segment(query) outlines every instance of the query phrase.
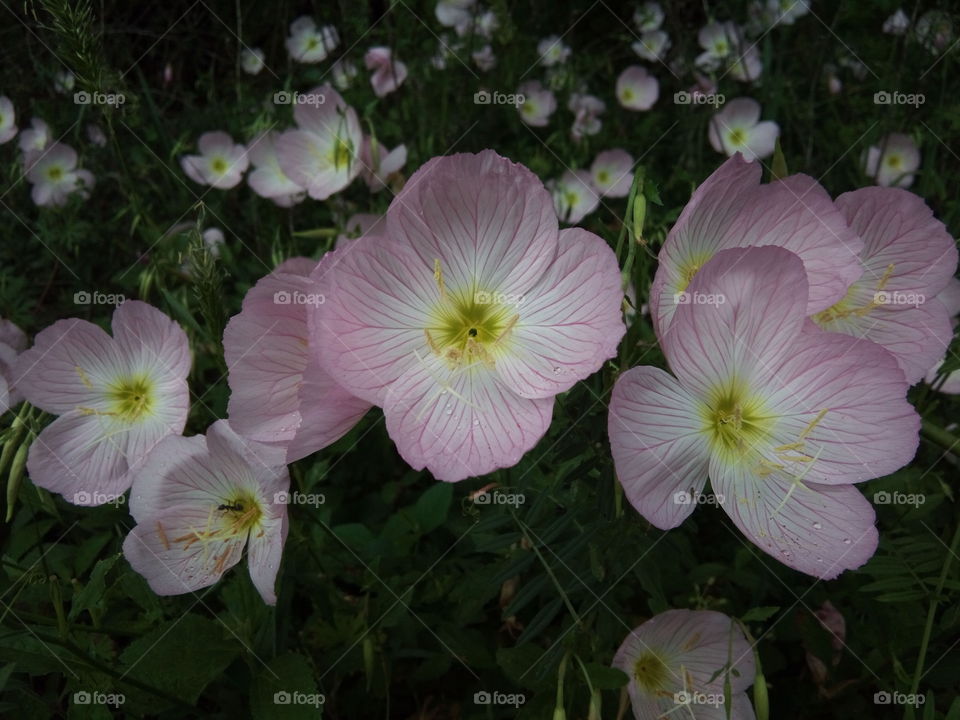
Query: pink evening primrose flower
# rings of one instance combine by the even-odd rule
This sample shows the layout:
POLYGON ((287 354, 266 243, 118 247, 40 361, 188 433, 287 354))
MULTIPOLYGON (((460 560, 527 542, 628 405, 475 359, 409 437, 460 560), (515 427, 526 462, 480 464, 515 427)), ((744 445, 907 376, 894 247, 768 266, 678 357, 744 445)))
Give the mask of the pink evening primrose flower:
POLYGON ((463 34, 462 28, 467 28, 472 22, 474 0, 439 0, 435 7, 435 16, 442 25, 457 29, 458 34, 463 34))
POLYGON ((650 293, 651 314, 658 337, 663 338, 691 280, 715 253, 725 248, 773 245, 782 246, 800 257, 807 271, 809 286, 807 316, 825 310, 842 298, 849 287, 863 272, 859 255, 864 243, 851 228, 824 188, 809 176, 797 174, 761 186, 762 169, 758 163, 748 163, 738 154, 729 159, 697 188, 669 234, 659 254, 659 264, 650 293))
POLYGON ((180 159, 181 167, 190 179, 199 184, 223 190, 233 188, 241 182, 249 164, 249 160, 246 148, 241 144, 235 143, 228 133, 220 131, 203 133, 198 140, 199 155, 187 155, 180 159))
POLYGON ((36 205, 42 207, 56 207, 65 205, 70 195, 75 194, 85 199, 94 185, 94 176, 89 171, 77 167, 77 152, 65 143, 56 142, 43 151, 32 151, 24 156, 24 164, 27 169, 26 178, 32 184, 31 197, 36 205))
POLYGON ((543 39, 538 43, 537 50, 539 61, 543 66, 548 67, 565 63, 571 52, 570 47, 564 44, 559 36, 553 35, 543 39))
POLYGON ((633 181, 633 157, 627 152, 620 148, 601 152, 597 155, 590 169, 590 174, 592 183, 602 197, 625 197, 629 194, 633 181))
POLYGON ((594 187, 590 172, 586 170, 568 171, 563 174, 559 180, 550 181, 547 186, 551 193, 558 219, 566 224, 575 224, 579 222, 586 216, 596 210, 600 203, 598 190, 594 187))
POLYGON ((571 135, 574 140, 578 141, 587 135, 594 135, 600 132, 603 123, 598 117, 606 111, 606 104, 595 96, 583 93, 572 93, 568 101, 568 109, 574 113, 575 120, 571 128, 571 135))
POLYGON ((895 12, 884 21, 882 28, 883 33, 900 36, 905 35, 909 29, 910 25, 910 19, 902 8, 898 8, 895 12))
POLYGON ((247 182, 257 195, 270 199, 280 207, 289 207, 302 201, 306 195, 305 189, 285 175, 280 165, 276 145, 280 134, 274 131, 267 131, 250 140, 247 153, 254 168, 247 177, 247 182))
POLYGON ((14 138, 18 131, 16 124, 16 115, 14 106, 11 100, 5 96, 0 96, 0 144, 4 144, 14 138))
POLYGON ((728 717, 732 720, 754 720, 755 716, 746 691, 754 682, 756 673, 752 649, 743 632, 733 619, 717 611, 674 609, 660 613, 631 631, 616 653, 612 665, 627 674, 630 679, 627 688, 636 720, 671 718, 679 720, 717 720, 728 717), (731 693, 729 717, 724 710, 724 693, 728 680, 731 693))
MULTIPOLYGON (((939 377, 944 360, 940 360, 929 370, 924 379, 925 382, 931 385, 940 392, 947 394, 960 394, 960 370, 955 370, 946 374, 943 380, 939 377)), ((960 314, 960 279, 950 278, 949 284, 937 295, 937 301, 945 306, 948 316, 952 318, 952 324, 956 327, 958 323, 958 314, 960 314)))
POLYGON ((246 293, 240 313, 232 318, 225 329, 223 342, 231 392, 228 409, 231 426, 237 433, 252 440, 286 449, 286 463, 294 462, 336 441, 353 427, 371 405, 353 396, 334 382, 320 366, 318 353, 310 348, 310 334, 307 319, 311 308, 323 303, 325 299, 311 273, 324 273, 333 263, 333 254, 328 254, 318 263, 307 258, 291 258, 279 266, 246 293))
POLYGON ((371 192, 378 192, 384 189, 395 176, 397 176, 407 161, 407 151, 406 146, 402 144, 389 151, 372 136, 364 136, 360 157, 361 168, 360 175, 369 188, 371 192))
POLYGON ((488 44, 477 50, 471 53, 471 57, 477 68, 484 72, 491 70, 496 67, 497 59, 490 44, 488 44))
POLYGON ((760 121, 761 107, 758 102, 750 98, 737 98, 725 104, 711 119, 708 132, 709 141, 713 149, 728 156, 741 152, 746 160, 763 159, 773 154, 777 137, 779 136, 779 126, 773 121, 760 121))
POLYGON ((18 145, 20 149, 25 155, 31 153, 31 151, 41 151, 45 150, 51 141, 52 137, 49 126, 46 122, 39 118, 35 117, 31 119, 31 127, 21 131, 18 141, 18 145))
POLYGON ((318 28, 314 20, 306 16, 302 16, 290 24, 290 33, 285 42, 290 57, 297 62, 311 64, 323 61, 339 45, 339 36, 335 26, 323 26, 318 28))
POLYGON ((333 82, 338 90, 346 90, 353 86, 354 79, 358 76, 359 70, 356 64, 352 60, 341 58, 332 64, 330 71, 333 82))
POLYGON ((15 367, 17 356, 27 348, 27 338, 23 331, 15 324, 7 319, 0 318, 0 415, 21 402, 24 398, 15 385, 15 367))
POLYGON ((638 40, 632 43, 631 47, 638 56, 651 62, 660 61, 669 49, 671 45, 669 37, 665 31, 661 30, 656 30, 643 33, 638 40))
POLYGON ((129 488, 133 477, 146 456, 164 436, 182 433, 189 408, 189 392, 187 380, 191 362, 187 337, 179 325, 151 305, 137 301, 127 301, 118 306, 112 318, 113 338, 98 326, 80 319, 61 320, 37 334, 33 347, 19 356, 16 365, 17 387, 31 404, 60 417, 42 431, 30 447, 27 468, 34 483, 78 505, 96 505, 112 502, 129 488))
POLYGON ((792 25, 798 19, 809 14, 810 10, 809 0, 767 0, 767 9, 772 20, 772 25, 792 25))
POLYGON ((310 90, 309 97, 322 98, 322 102, 314 104, 297 104, 294 109, 294 118, 299 128, 283 132, 276 142, 278 160, 283 173, 297 184, 305 188, 312 199, 324 200, 348 186, 360 171, 359 155, 363 137, 357 114, 329 84, 310 90))
POLYGON ((557 105, 555 95, 551 90, 544 88, 540 81, 533 80, 522 84, 518 89, 518 94, 523 95, 524 101, 518 108, 521 118, 526 124, 535 127, 545 127, 549 122, 550 116, 555 112, 557 105))
POLYGON ((552 413, 553 397, 599 369, 614 352, 625 331, 620 311, 620 276, 614 254, 600 238, 579 228, 559 231, 550 196, 538 178, 526 168, 488 151, 433 158, 411 177, 387 210, 385 237, 362 237, 352 242, 327 277, 326 301, 314 311, 320 356, 330 375, 348 391, 383 408, 387 429, 405 460, 416 469, 428 468, 440 481, 456 481, 514 465, 546 433, 552 413))
POLYGON ((616 95, 621 105, 629 110, 642 111, 649 110, 657 101, 659 94, 659 84, 655 77, 649 74, 647 70, 641 66, 635 65, 629 67, 620 74, 616 82, 616 95))
POLYGON ((873 507, 852 484, 893 473, 912 459, 919 443, 919 416, 905 398, 908 386, 894 356, 871 341, 821 330, 807 320, 808 281, 802 260, 779 246, 731 248, 717 253, 693 278, 661 344, 673 376, 656 367, 636 367, 621 375, 613 389, 608 426, 616 472, 630 502, 649 522, 662 529, 676 528, 690 515, 709 475, 716 501, 754 544, 787 566, 827 580, 865 563, 874 554, 878 540, 873 507))
POLYGON ((864 156, 864 172, 878 185, 886 187, 892 186, 904 188, 908 188, 913 184, 915 177, 914 173, 919 169, 921 158, 919 148, 910 136, 899 133, 891 133, 883 138, 878 145, 870 146, 864 156))
POLYGON ((368 50, 364 57, 366 68, 373 71, 370 80, 376 97, 383 97, 397 89, 405 81, 408 72, 405 64, 394 58, 391 49, 386 47, 373 47, 368 50))
POLYGON ((205 436, 168 436, 162 440, 138 472, 131 492, 130 511, 137 524, 123 542, 123 553, 134 570, 143 576, 157 595, 166 596, 193 592, 216 583, 224 573, 239 562, 246 548, 250 578, 266 604, 276 604, 275 582, 288 529, 287 506, 289 479, 282 451, 239 437, 224 419, 209 427, 205 436))
POLYGON ((664 20, 664 13, 659 3, 653 2, 646 2, 635 11, 633 17, 633 21, 640 33, 659 30, 664 20))
POLYGON ((240 55, 240 65, 244 72, 250 75, 256 75, 260 73, 265 65, 265 54, 260 48, 244 48, 240 55))
POLYGON ((835 202, 850 226, 865 243, 860 256, 863 272, 837 303, 814 315, 812 319, 823 329, 869 339, 883 346, 895 356, 910 385, 918 382, 938 359, 942 358, 953 337, 950 314, 944 304, 936 299, 952 279, 958 264, 958 251, 953 239, 922 198, 908 191, 896 188, 869 187, 841 194, 835 202))

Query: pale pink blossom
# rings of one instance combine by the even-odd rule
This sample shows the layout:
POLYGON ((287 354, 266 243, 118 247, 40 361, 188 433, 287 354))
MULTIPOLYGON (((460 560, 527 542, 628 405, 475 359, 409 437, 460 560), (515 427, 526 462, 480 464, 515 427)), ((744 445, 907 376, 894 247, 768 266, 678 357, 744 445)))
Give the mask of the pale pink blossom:
POLYGON ((203 133, 198 140, 197 146, 200 154, 183 156, 180 160, 181 167, 190 179, 199 184, 223 190, 233 188, 241 182, 249 164, 249 160, 246 148, 241 144, 235 143, 228 133, 220 131, 203 133))
POLYGON ((631 48, 639 57, 653 62, 662 60, 671 45, 669 37, 665 31, 659 30, 655 30, 643 33, 638 40, 631 44, 631 48))
POLYGON ((650 109, 658 99, 659 93, 659 85, 657 79, 641 66, 635 65, 627 68, 619 76, 616 82, 616 95, 621 105, 627 109, 637 111, 645 111, 650 109))
POLYGON ((915 177, 914 173, 919 169, 921 158, 919 148, 910 136, 899 133, 891 133, 883 138, 878 145, 869 146, 864 157, 864 171, 877 185, 908 188, 913 184, 915 177))
POLYGON ((308 312, 327 301, 317 279, 336 263, 335 254, 327 254, 318 263, 307 258, 290 258, 246 292, 240 313, 229 320, 223 336, 224 355, 229 371, 228 381, 231 391, 228 410, 231 427, 243 437, 285 449, 287 463, 294 462, 332 443, 352 428, 371 405, 351 395, 332 380, 319 364, 319 349, 311 346, 308 312))
POLYGON ((635 12, 633 16, 633 21, 640 33, 659 30, 664 20, 664 13, 662 8, 658 2, 644 2, 635 12))
POLYGON ((787 566, 818 578, 833 579, 845 570, 862 566, 875 552, 878 540, 874 509, 853 483, 888 475, 912 461, 919 442, 920 417, 906 399, 907 384, 894 356, 872 341, 821 330, 807 320, 808 275, 801 258, 782 247, 747 247, 720 250, 698 271, 681 296, 668 333, 661 335, 661 346, 673 375, 655 367, 636 367, 621 375, 613 389, 608 427, 617 476, 629 501, 649 522, 662 529, 677 527, 693 512, 709 475, 714 499, 751 542, 787 566))
POLYGON ((778 124, 772 121, 760 121, 761 105, 751 98, 736 98, 724 104, 720 110, 714 114, 710 121, 708 135, 711 146, 718 152, 731 156, 738 152, 742 153, 746 160, 763 159, 772 155, 780 130, 778 124))
POLYGON ((315 313, 322 363, 336 382, 355 395, 384 408, 387 430, 403 458, 416 469, 428 468, 439 480, 456 481, 514 465, 543 435, 549 426, 554 397, 597 370, 613 354, 625 330, 620 313, 620 273, 613 253, 601 238, 577 228, 559 231, 549 193, 531 171, 488 150, 477 155, 463 154, 434 158, 412 176, 387 210, 385 237, 364 236, 350 243, 330 273, 326 301, 315 313))
POLYGON ((60 417, 45 428, 30 447, 27 468, 33 483, 80 505, 96 505, 113 502, 128 489, 144 459, 164 436, 182 433, 190 405, 187 381, 191 360, 187 337, 179 325, 157 309, 140 301, 127 301, 118 306, 112 318, 113 338, 98 326, 80 319, 61 320, 37 334, 32 348, 19 355, 15 366, 16 386, 31 404, 60 417))
POLYGON ((372 192, 378 192, 384 189, 399 173, 407 161, 407 147, 403 144, 399 145, 392 150, 388 150, 383 146, 372 136, 364 136, 360 159, 361 165, 360 174, 364 181, 372 192))
POLYGON ((244 72, 250 75, 256 75, 260 73, 265 65, 265 54, 260 48, 245 48, 241 51, 240 58, 240 65, 244 72))
POLYGON ((78 160, 76 151, 67 144, 56 142, 43 151, 31 151, 25 155, 26 178, 32 185, 31 196, 35 204, 41 207, 57 207, 65 205, 72 194, 86 199, 94 185, 94 176, 89 171, 77 167, 78 160))
POLYGON ((559 36, 553 35, 543 39, 538 43, 537 50, 540 63, 547 67, 565 63, 571 52, 570 47, 564 44, 559 36))
POLYGON ((587 215, 596 210, 599 205, 599 193, 593 184, 590 172, 586 170, 572 171, 568 170, 557 180, 549 182, 547 186, 552 195, 558 219, 565 223, 573 225, 578 223, 587 215))
POLYGON ((481 71, 486 72, 493 69, 497 65, 497 60, 491 45, 487 44, 478 50, 474 51, 471 55, 472 59, 475 64, 481 71))
POLYGON ((33 151, 41 151, 45 150, 52 140, 52 135, 49 127, 47 123, 41 119, 35 117, 31 119, 31 127, 21 131, 18 141, 18 145, 20 149, 25 155, 33 151))
POLYGON ((247 182, 257 195, 270 199, 276 204, 282 207, 289 207, 302 201, 306 195, 306 189, 285 175, 280 165, 276 146, 280 133, 273 131, 268 131, 260 134, 250 141, 247 152, 254 169, 247 175, 247 182))
POLYGON ((898 8, 891 16, 887 18, 883 24, 882 29, 884 33, 895 35, 905 35, 909 29, 910 25, 910 20, 902 8, 898 8))
POLYGON ((526 124, 536 127, 545 127, 549 122, 550 116, 555 112, 557 105, 555 95, 551 90, 544 88, 540 81, 533 80, 522 84, 517 92, 524 97, 524 101, 518 108, 521 118, 526 124))
POLYGON ((579 141, 585 136, 598 134, 602 127, 602 122, 599 116, 605 112, 606 106, 604 102, 595 96, 583 93, 572 93, 568 101, 568 109, 574 113, 575 120, 571 128, 571 134, 574 140, 579 141))
POLYGON ((299 128, 283 132, 275 143, 280 167, 285 176, 298 185, 305 188, 312 199, 324 200, 348 186, 360 171, 359 155, 363 137, 357 114, 329 84, 312 89, 309 95, 324 100, 316 104, 297 104, 294 109, 294 118, 299 128))
POLYGON ((16 115, 14 106, 11 100, 5 96, 0 96, 0 145, 8 142, 15 137, 18 131, 16 124, 16 115))
POLYGON ((216 583, 246 552, 249 574, 254 586, 266 604, 276 605, 275 583, 288 528, 289 478, 282 451, 242 438, 222 419, 209 427, 205 436, 170 436, 161 441, 137 474, 131 493, 130 512, 137 524, 123 542, 123 553, 133 569, 143 576, 156 594, 166 596, 195 592, 216 583))
POLYGON ((406 79, 408 72, 405 64, 393 57, 392 49, 385 47, 373 47, 368 50, 364 57, 365 64, 368 70, 372 70, 370 82, 377 97, 383 97, 397 89, 406 79))
POLYGON ((632 630, 618 649, 612 664, 631 678, 627 687, 635 719, 640 720, 671 718, 687 720, 754 720, 755 716, 746 692, 756 679, 753 650, 735 619, 716 611, 673 609, 660 613, 632 630), (725 700, 730 704, 730 715, 725 713, 725 700), (731 698, 725 698, 725 692, 731 692, 731 698))
POLYGON ((0 416, 9 409, 20 403, 23 399, 22 393, 17 389, 15 367, 17 357, 27 348, 27 338, 24 332, 15 324, 7 319, 0 318, 0 416))
POLYGON ((339 44, 339 36, 335 27, 327 25, 318 28, 313 18, 302 16, 290 24, 290 33, 285 42, 290 57, 297 62, 306 63, 317 63, 323 61, 339 44))
POLYGON ((618 148, 602 152, 597 155, 590 169, 591 182, 601 196, 610 197, 625 197, 629 194, 633 181, 633 158, 627 151, 618 148))

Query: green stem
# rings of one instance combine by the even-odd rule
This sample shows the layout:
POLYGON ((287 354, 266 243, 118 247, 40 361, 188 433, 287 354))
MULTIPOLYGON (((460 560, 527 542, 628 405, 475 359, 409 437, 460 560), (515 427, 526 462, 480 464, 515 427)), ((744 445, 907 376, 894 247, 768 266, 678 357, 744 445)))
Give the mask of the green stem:
POLYGON ((960 438, 934 424, 927 420, 923 420, 921 426, 921 434, 929 440, 939 445, 946 451, 951 452, 960 447, 960 438))
POLYGON ((553 571, 527 532, 526 526, 518 519, 511 508, 511 514, 520 528, 522 533, 529 544, 536 554, 563 600, 569 612, 574 619, 578 626, 583 627, 583 621, 573 607, 566 593, 565 593, 553 571))
POLYGON ((940 596, 960 541, 960 522, 955 529, 948 553, 939 577, 936 589, 931 599, 915 671, 911 687, 910 695, 917 693, 922 675, 923 668, 940 596))

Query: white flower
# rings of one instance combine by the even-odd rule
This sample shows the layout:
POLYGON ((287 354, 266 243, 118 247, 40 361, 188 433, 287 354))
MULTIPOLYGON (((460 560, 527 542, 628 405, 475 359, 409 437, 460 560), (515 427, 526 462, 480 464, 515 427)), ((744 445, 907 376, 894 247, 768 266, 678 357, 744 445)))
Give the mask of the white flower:
POLYGON ((37 206, 63 206, 71 194, 76 193, 82 197, 87 197, 94 184, 94 177, 89 171, 77 168, 77 152, 64 143, 54 143, 44 151, 32 151, 25 156, 26 178, 32 185, 31 197, 37 206))
POLYGON ((64 70, 57 73, 54 78, 54 87, 55 91, 62 94, 66 94, 73 91, 75 84, 75 77, 73 73, 67 70, 64 70))
POLYGON ((43 151, 51 141, 51 135, 49 127, 46 122, 36 117, 31 119, 31 127, 22 131, 19 138, 18 142, 20 150, 25 154, 34 151, 43 151))
POLYGON ((297 19, 290 26, 290 34, 286 40, 286 47, 291 58, 302 63, 316 63, 326 59, 330 52, 338 46, 339 38, 336 28, 328 25, 318 28, 312 18, 304 16, 297 19))
POLYGON ((234 143, 231 137, 225 132, 218 131, 204 133, 198 140, 199 155, 189 155, 181 158, 181 167, 191 180, 199 184, 211 186, 218 189, 229 189, 240 183, 249 164, 247 152, 243 145, 234 143))
POLYGON ((280 167, 275 143, 280 133, 270 131, 258 135, 249 142, 247 153, 254 168, 247 178, 247 182, 257 195, 270 199, 280 207, 289 207, 303 200, 306 195, 306 189, 286 176, 280 167))
POLYGON ((600 196, 613 197, 625 197, 629 194, 633 181, 633 157, 623 149, 614 149, 599 153, 590 168, 590 175, 593 185, 599 192, 600 196))
POLYGON ((629 67, 621 73, 616 82, 616 95, 621 105, 629 110, 640 111, 649 110, 659 97, 659 84, 655 77, 649 74, 646 69, 637 65, 629 67))
POLYGON ((730 64, 730 72, 734 79, 744 82, 751 82, 757 80, 762 73, 762 62, 760 58, 759 51, 756 46, 751 46, 740 56, 733 59, 730 64))
POLYGON ((759 121, 761 110, 760 104, 750 98, 737 98, 725 104, 722 109, 711 118, 708 134, 711 145, 716 151, 731 156, 740 151, 747 161, 770 156, 774 151, 776 139, 779 135, 779 126, 773 121, 759 121))
POLYGON ((86 127, 86 134, 89 141, 94 145, 101 147, 105 147, 107 143, 107 139, 102 129, 97 124, 89 123, 86 127))
POLYGON ((571 51, 570 47, 561 42, 560 36, 553 35, 543 39, 538 43, 537 50, 540 63, 546 67, 564 63, 570 55, 571 51))
POLYGON ((496 66, 496 58, 489 44, 484 46, 481 50, 472 53, 472 58, 477 67, 482 71, 486 72, 492 69, 496 66))
POLYGON ((240 63, 242 68, 247 74, 254 75, 258 74, 263 68, 265 64, 264 61, 265 56, 263 51, 258 48, 246 48, 241 52, 240 59, 240 63))
POLYGON ((864 170, 878 185, 908 188, 913 184, 915 177, 913 173, 919 168, 921 159, 919 149, 911 137, 898 133, 890 133, 878 145, 869 147, 864 157, 864 170))
POLYGON ((638 41, 634 42, 631 47, 638 56, 650 61, 660 61, 672 45, 666 32, 659 30, 644 32, 638 41))
POLYGON ((575 93, 570 96, 568 103, 568 109, 574 113, 575 119, 570 131, 574 140, 579 141, 584 136, 598 134, 603 125, 599 117, 605 110, 605 103, 597 97, 583 93, 575 93))
POLYGON ((543 127, 547 125, 550 117, 556 109, 557 105, 555 95, 551 90, 544 88, 539 81, 535 80, 522 84, 517 92, 524 96, 524 101, 518 108, 521 118, 526 124, 537 127, 543 127))
MULTIPOLYGON (((456 29, 467 27, 472 19, 471 9, 475 0, 440 0, 435 7, 435 14, 439 22, 446 27, 452 27, 456 29)), ((457 34, 461 34, 459 30, 457 34)))
POLYGON ((772 20, 773 25, 781 24, 786 25, 792 25, 795 20, 808 14, 810 10, 809 4, 809 0, 767 0, 767 8, 772 20))
POLYGON ((557 215, 560 220, 569 224, 576 224, 588 214, 594 211, 599 206, 599 196, 591 181, 590 174, 587 170, 571 171, 567 170, 560 179, 547 184, 548 189, 551 190, 557 215))
POLYGON ((886 19, 882 27, 883 32, 887 34, 898 35, 904 35, 909 28, 910 22, 908 17, 902 8, 898 8, 896 12, 886 19))
POLYGON ((658 30, 661 26, 664 18, 664 13, 660 5, 655 2, 647 2, 635 11, 633 18, 634 23, 641 33, 658 30))
POLYGON ((17 133, 15 109, 11 100, 5 96, 0 96, 0 144, 4 144, 14 138, 17 133))
POLYGON ((331 68, 331 74, 334 85, 340 90, 345 90, 352 86, 354 80, 359 72, 357 65, 352 61, 345 59, 340 59, 335 62, 331 68))
POLYGON ((699 30, 698 35, 698 41, 704 51, 696 58, 695 63, 697 67, 709 71, 717 70, 725 59, 735 53, 740 43, 740 33, 735 23, 727 21, 722 23, 716 22, 710 23, 699 30))

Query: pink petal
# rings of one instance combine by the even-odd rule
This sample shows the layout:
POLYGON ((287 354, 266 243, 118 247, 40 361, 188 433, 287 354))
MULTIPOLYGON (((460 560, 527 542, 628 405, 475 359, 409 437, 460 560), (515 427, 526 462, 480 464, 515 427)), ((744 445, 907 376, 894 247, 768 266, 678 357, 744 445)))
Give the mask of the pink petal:
POLYGON ((510 391, 493 372, 478 366, 450 371, 437 356, 432 355, 406 373, 391 385, 383 406, 388 431, 403 458, 415 469, 427 468, 438 480, 453 482, 515 465, 525 453, 537 443, 549 427, 553 404, 552 397, 541 399, 522 398, 510 391))
POLYGON ((643 366, 630 369, 618 379, 613 389, 608 420, 608 430, 617 476, 630 503, 652 524, 664 530, 679 526, 696 508, 695 497, 701 493, 706 480, 709 452, 696 402, 674 378, 658 368, 643 366))
POLYGON ((721 250, 696 274, 687 291, 688 304, 679 304, 670 329, 661 340, 670 368, 685 387, 701 397, 709 397, 719 387, 728 387, 733 377, 744 381, 763 382, 791 350, 791 345, 805 321, 807 282, 802 263, 796 255, 779 247, 768 246, 721 250))
POLYGON ((495 363, 500 377, 507 386, 523 397, 549 397, 568 389, 600 368, 605 360, 614 356, 626 329, 622 321, 620 275, 616 257, 604 241, 594 234, 577 228, 561 231, 559 238, 559 254, 539 283, 530 290, 515 307, 519 319, 506 339, 503 354, 495 363))
POLYGON ((387 235, 395 240, 411 244, 426 266, 432 269, 439 259, 446 284, 451 291, 480 289, 511 294, 527 292, 556 255, 558 226, 551 197, 538 178, 526 168, 487 150, 476 155, 462 154, 434 158, 421 167, 409 180, 393 201, 387 213, 387 235))
POLYGON ((711 462, 710 478, 716 491, 724 497, 723 507, 740 530, 756 545, 779 561, 797 570, 822 579, 833 579, 846 570, 861 567, 874 554, 878 541, 874 509, 854 485, 820 485, 804 480, 800 485, 775 473, 760 479, 750 472, 747 465, 726 465, 721 462, 711 462))

